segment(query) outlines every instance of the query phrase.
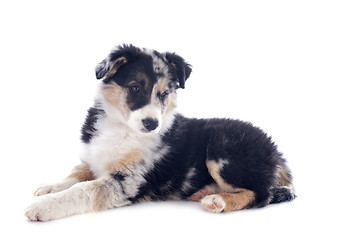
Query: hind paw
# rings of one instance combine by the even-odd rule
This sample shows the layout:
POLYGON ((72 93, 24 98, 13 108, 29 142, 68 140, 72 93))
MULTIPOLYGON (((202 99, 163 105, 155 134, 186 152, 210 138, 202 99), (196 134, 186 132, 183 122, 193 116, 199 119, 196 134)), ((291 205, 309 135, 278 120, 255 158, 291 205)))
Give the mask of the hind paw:
POLYGON ((218 213, 223 211, 226 205, 225 201, 223 199, 220 195, 216 194, 212 194, 214 195, 210 195, 203 198, 201 202, 203 207, 209 212, 218 213))

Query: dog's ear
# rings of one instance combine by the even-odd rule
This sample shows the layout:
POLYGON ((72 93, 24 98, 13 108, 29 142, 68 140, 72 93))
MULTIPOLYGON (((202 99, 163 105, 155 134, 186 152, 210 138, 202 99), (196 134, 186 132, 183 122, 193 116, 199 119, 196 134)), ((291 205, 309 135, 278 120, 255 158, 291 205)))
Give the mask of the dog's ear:
POLYGON ((128 45, 124 44, 115 48, 109 55, 109 56, 98 64, 95 69, 97 79, 106 79, 111 77, 117 72, 120 67, 132 60, 137 56, 137 54, 140 50, 132 45, 128 45))
POLYGON ((191 73, 192 69, 191 70, 191 65, 186 62, 185 61, 183 58, 176 54, 167 52, 165 55, 168 62, 170 68, 172 72, 176 75, 178 83, 179 83, 179 87, 184 89, 185 87, 185 82, 189 77, 191 73))
POLYGON ((122 56, 120 56, 112 61, 109 57, 105 59, 98 64, 95 69, 97 79, 108 78, 114 75, 119 68, 124 64, 128 62, 127 61, 126 57, 122 56))

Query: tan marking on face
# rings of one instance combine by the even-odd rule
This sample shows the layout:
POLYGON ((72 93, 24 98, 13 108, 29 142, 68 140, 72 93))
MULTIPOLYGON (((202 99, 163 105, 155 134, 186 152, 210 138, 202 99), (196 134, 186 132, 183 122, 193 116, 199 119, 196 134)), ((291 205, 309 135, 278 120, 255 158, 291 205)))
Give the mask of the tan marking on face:
POLYGON ((233 193, 221 193, 219 194, 225 202, 226 204, 224 211, 229 212, 227 211, 232 211, 244 209, 255 200, 255 196, 254 192, 246 189, 238 188, 236 189, 235 189, 233 193))
POLYGON ((138 149, 133 149, 122 157, 121 159, 113 162, 110 162, 107 166, 107 170, 112 171, 110 172, 115 172, 128 169, 128 167, 141 160, 142 158, 142 152, 138 149))
POLYGON ((168 87, 168 83, 169 81, 167 77, 162 77, 164 78, 160 78, 158 82, 157 82, 155 86, 156 90, 156 92, 158 92, 162 93, 169 90, 168 87))
POLYGON ((87 163, 83 163, 75 167, 67 178, 73 178, 78 179, 79 182, 88 181, 95 179, 94 178, 94 176, 90 169, 89 165, 87 163))
POLYGON ((148 88, 150 82, 148 76, 146 74, 142 73, 138 73, 136 77, 137 80, 140 84, 142 86, 145 88, 148 88))
POLYGON ((175 109, 177 105, 176 100, 176 93, 170 93, 168 97, 168 104, 164 112, 165 113, 163 114, 168 113, 175 109))
POLYGON ((126 90, 125 90, 117 84, 115 83, 109 83, 111 84, 106 84, 104 85, 102 90, 102 94, 107 101, 108 102, 114 107, 118 109, 123 115, 126 118, 126 120, 130 113, 130 110, 126 102, 127 92, 126 90))
MULTIPOLYGON (((172 93, 169 93, 164 102, 162 107, 162 111, 160 111, 164 114, 171 112, 172 110, 176 108, 176 93, 174 92, 170 92, 172 93)), ((158 82, 154 87, 154 92, 153 90, 152 98, 157 98, 157 93, 159 93, 161 94, 167 91, 169 91, 168 85, 169 81, 168 78, 163 78, 158 81, 158 82)))

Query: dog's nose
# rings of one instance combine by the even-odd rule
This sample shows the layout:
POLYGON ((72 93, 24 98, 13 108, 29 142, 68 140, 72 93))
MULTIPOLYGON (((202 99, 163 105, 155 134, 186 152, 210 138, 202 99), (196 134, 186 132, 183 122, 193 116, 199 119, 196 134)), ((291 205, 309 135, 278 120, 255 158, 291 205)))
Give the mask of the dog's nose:
POLYGON ((151 118, 146 118, 142 120, 143 125, 145 128, 146 129, 150 131, 154 130, 158 127, 159 123, 158 120, 151 118))

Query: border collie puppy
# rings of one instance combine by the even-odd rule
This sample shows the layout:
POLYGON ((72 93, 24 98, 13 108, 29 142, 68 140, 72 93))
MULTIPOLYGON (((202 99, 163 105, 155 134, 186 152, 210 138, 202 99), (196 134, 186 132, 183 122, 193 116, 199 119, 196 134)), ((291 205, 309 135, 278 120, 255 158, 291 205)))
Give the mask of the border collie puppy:
POLYGON ((94 105, 89 109, 82 131, 81 139, 82 145, 81 164, 75 167, 69 176, 60 183, 42 186, 35 191, 36 201, 25 210, 25 214, 31 221, 44 221, 56 219, 71 215, 120 207, 143 201, 170 200, 186 200, 201 201, 203 207, 210 212, 226 212, 250 208, 262 207, 272 203, 290 201, 295 198, 291 174, 284 159, 271 139, 263 131, 249 123, 237 120, 221 119, 189 119, 175 112, 177 89, 185 87, 185 83, 191 72, 191 66, 181 57, 174 53, 160 53, 154 50, 138 48, 131 45, 123 45, 114 49, 96 68, 96 78, 100 80, 94 105))

